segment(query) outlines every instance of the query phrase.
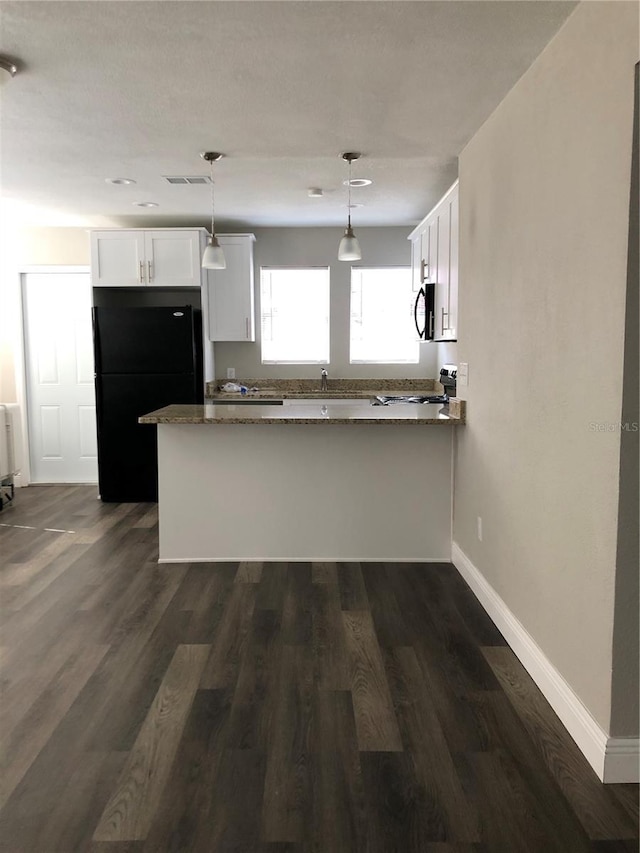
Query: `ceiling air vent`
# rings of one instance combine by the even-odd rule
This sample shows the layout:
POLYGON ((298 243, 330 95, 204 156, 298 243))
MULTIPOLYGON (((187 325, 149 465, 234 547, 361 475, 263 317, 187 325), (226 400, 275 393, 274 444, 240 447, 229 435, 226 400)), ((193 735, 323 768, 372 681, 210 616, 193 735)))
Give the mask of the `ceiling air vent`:
POLYGON ((166 181, 170 184, 176 185, 180 184, 185 185, 195 185, 210 184, 210 176, 163 176, 166 181))

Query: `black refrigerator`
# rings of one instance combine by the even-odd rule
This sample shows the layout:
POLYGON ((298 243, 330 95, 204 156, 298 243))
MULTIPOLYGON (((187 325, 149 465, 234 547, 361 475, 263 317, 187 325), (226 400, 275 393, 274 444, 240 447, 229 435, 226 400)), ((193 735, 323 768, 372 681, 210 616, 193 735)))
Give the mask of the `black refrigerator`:
POLYGON ((203 403, 203 396, 201 312, 191 306, 168 307, 94 307, 93 314, 99 480, 100 498, 106 502, 157 501, 157 437, 155 425, 142 425, 137 422, 139 416, 172 403, 203 403))

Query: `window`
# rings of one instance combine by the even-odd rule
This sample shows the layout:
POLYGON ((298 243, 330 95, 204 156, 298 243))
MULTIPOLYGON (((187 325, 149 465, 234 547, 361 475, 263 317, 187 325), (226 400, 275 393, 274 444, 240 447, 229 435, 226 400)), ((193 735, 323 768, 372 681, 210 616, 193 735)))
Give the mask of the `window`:
POLYGON ((411 271, 408 267, 366 268, 352 267, 351 277, 350 358, 350 363, 419 363, 419 345, 413 325, 413 307, 414 295, 411 288, 411 271))
POLYGON ((329 268, 261 268, 261 313, 262 363, 328 363, 330 350, 329 323, 330 301, 329 268))

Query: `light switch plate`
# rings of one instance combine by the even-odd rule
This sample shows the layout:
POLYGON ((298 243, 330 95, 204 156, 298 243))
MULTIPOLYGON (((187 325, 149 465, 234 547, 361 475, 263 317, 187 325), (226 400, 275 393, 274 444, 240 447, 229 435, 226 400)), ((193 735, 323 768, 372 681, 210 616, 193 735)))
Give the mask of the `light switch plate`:
POLYGON ((460 362, 458 366, 457 383, 463 386, 468 386, 468 377, 469 367, 468 363, 460 362))
POLYGON ((236 375, 235 368, 231 367, 230 367, 226 370, 227 379, 232 380, 236 379, 236 375))

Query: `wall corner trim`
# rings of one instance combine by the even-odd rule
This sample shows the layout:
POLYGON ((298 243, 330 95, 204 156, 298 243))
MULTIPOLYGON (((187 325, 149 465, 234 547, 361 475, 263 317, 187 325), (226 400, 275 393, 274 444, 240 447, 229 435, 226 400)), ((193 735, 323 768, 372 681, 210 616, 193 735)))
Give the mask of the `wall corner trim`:
POLYGON ((541 649, 478 569, 454 541, 452 547, 452 561, 487 613, 506 639, 509 645, 543 694, 601 781, 609 783, 640 782, 640 738, 609 738, 563 677, 547 658, 541 649))

